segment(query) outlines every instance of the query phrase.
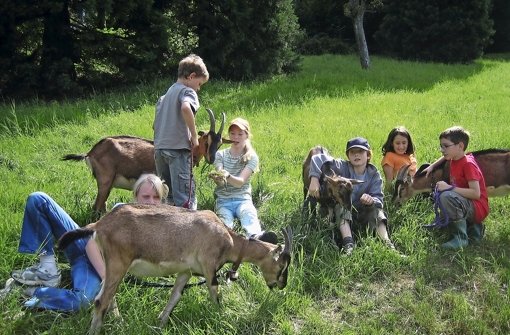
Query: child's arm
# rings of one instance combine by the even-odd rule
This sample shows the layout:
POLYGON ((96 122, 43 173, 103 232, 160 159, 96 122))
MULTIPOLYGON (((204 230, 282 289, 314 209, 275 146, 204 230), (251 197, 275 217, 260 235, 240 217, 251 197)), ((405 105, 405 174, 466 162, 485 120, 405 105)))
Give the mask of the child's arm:
POLYGON ((384 166, 383 164, 383 172, 385 176, 386 185, 388 188, 391 184, 394 178, 393 171, 393 166, 392 168, 389 164, 385 164, 384 166))
POLYGON ((227 183, 233 186, 238 188, 243 186, 243 185, 247 183, 253 173, 253 172, 250 168, 246 167, 245 167, 241 172, 239 176, 234 176, 229 173, 226 179, 227 183))
POLYGON ((195 123, 195 117, 193 113, 193 111, 189 102, 186 101, 182 103, 181 108, 181 112, 183 116, 185 122, 191 133, 191 137, 192 149, 196 147, 198 147, 198 136, 195 123))
POLYGON ((468 183, 469 188, 462 188, 454 186, 442 181, 437 182, 436 185, 439 191, 442 191, 450 189, 455 192, 464 197, 468 199, 475 200, 480 198, 481 194, 479 180, 469 180, 468 183))
POLYGON ((446 159, 443 157, 441 157, 438 159, 429 166, 422 171, 425 172, 427 177, 428 177, 431 172, 435 169, 435 167, 443 163, 446 159))
POLYGON ((88 258, 91 263, 98 274, 101 278, 103 281, 105 277, 105 264, 102 255, 98 246, 96 242, 93 238, 90 238, 87 243, 85 249, 88 258))

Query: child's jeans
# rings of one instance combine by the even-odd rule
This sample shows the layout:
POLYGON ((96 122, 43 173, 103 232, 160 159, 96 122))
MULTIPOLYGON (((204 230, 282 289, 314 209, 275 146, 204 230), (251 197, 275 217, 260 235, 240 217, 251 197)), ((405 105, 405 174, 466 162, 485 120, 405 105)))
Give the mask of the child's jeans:
POLYGON ((257 215, 257 211, 251 200, 251 199, 230 199, 217 199, 215 211, 218 216, 226 226, 233 229, 234 218, 238 218, 243 228, 245 229, 247 237, 260 234, 262 231, 260 223, 257 215))
MULTIPOLYGON (((468 199, 453 191, 445 191, 440 194, 440 198, 441 208, 444 209, 450 221, 454 221, 464 219, 468 222, 474 222, 474 207, 472 202, 468 199)), ((440 213, 443 215, 445 213, 440 213)))
MULTIPOLYGON (((37 288, 32 298, 26 302, 24 306, 64 311, 76 311, 83 307, 88 307, 100 290, 101 284, 101 279, 87 257, 85 249, 88 238, 74 240, 64 251, 71 267, 72 289, 45 287, 37 288)), ((66 232, 79 228, 69 215, 48 195, 42 192, 36 192, 29 195, 26 204, 20 241, 18 251, 22 253, 49 254, 54 254, 53 248, 56 241, 66 232)))
POLYGON ((168 185, 169 189, 167 200, 168 204, 182 207, 189 201, 189 209, 197 209, 197 202, 195 194, 195 182, 191 175, 191 151, 184 149, 175 150, 165 149, 166 150, 159 149, 155 151, 155 161, 157 173, 164 182, 168 185), (190 177, 191 179, 191 195, 190 192, 190 177))
POLYGON ((368 228, 370 231, 374 231, 379 224, 387 224, 387 219, 385 214, 383 210, 379 208, 374 205, 366 206, 361 206, 350 211, 341 206, 337 204, 335 207, 335 216, 336 222, 342 223, 344 220, 351 222, 352 229, 357 231, 368 228))

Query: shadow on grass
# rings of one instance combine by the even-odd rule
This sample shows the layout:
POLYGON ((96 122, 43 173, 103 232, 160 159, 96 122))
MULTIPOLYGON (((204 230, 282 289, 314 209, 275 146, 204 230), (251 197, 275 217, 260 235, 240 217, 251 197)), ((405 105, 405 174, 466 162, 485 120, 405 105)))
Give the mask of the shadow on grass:
MULTIPOLYGON (((211 80, 200 93, 202 105, 210 107, 217 112, 244 109, 256 110, 265 106, 298 105, 319 97, 347 97, 365 92, 394 92, 400 90, 423 91, 430 89, 437 83, 449 80, 463 80, 478 73, 495 64, 477 62, 467 65, 450 65, 399 61, 373 56, 371 70, 361 70, 357 56, 324 55, 304 57, 301 72, 290 75, 278 77, 269 80, 238 83, 211 80)), ((71 101, 51 102, 34 101, 30 102, 5 102, 0 105, 0 128, 14 135, 21 134, 29 134, 66 122, 83 123, 91 117, 97 117, 101 115, 135 111, 146 106, 154 106, 159 96, 165 92, 170 81, 166 78, 130 87, 125 87, 113 92, 92 95, 88 98, 71 101)), ((197 116, 206 119, 205 113, 201 113, 197 116)))

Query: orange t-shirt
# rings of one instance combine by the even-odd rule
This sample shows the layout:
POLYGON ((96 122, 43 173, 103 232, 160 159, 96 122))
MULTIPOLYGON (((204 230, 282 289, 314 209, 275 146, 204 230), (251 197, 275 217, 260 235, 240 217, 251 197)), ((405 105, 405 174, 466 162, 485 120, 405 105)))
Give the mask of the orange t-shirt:
POLYGON ((393 168, 393 174, 394 178, 396 177, 400 168, 406 165, 410 165, 409 174, 413 176, 416 172, 417 168, 417 161, 414 154, 406 155, 408 154, 403 154, 403 155, 392 152, 387 152, 383 157, 381 164, 381 166, 388 165, 393 168))

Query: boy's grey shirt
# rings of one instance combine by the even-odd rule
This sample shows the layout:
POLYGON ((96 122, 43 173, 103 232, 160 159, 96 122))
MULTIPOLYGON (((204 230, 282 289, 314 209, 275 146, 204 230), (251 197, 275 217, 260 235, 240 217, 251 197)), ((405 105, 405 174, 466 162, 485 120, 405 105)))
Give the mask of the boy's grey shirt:
POLYGON ((363 178, 355 174, 353 166, 348 160, 344 160, 340 158, 336 159, 328 155, 322 154, 312 155, 310 167, 309 177, 315 177, 320 179, 321 173, 321 168, 324 163, 329 161, 332 162, 332 168, 335 173, 336 174, 346 178, 355 179, 362 179, 364 183, 353 185, 353 191, 351 197, 353 206, 359 209, 361 205, 360 199, 361 195, 365 193, 368 194, 374 198, 374 205, 378 208, 383 208, 382 178, 376 167, 372 164, 368 164, 363 178))
POLYGON ((189 102, 195 115, 199 107, 199 101, 197 93, 191 88, 181 83, 175 82, 164 95, 160 97, 156 105, 154 125, 154 143, 155 149, 187 149, 191 150, 191 134, 185 122, 181 112, 181 107, 183 102, 189 102))

